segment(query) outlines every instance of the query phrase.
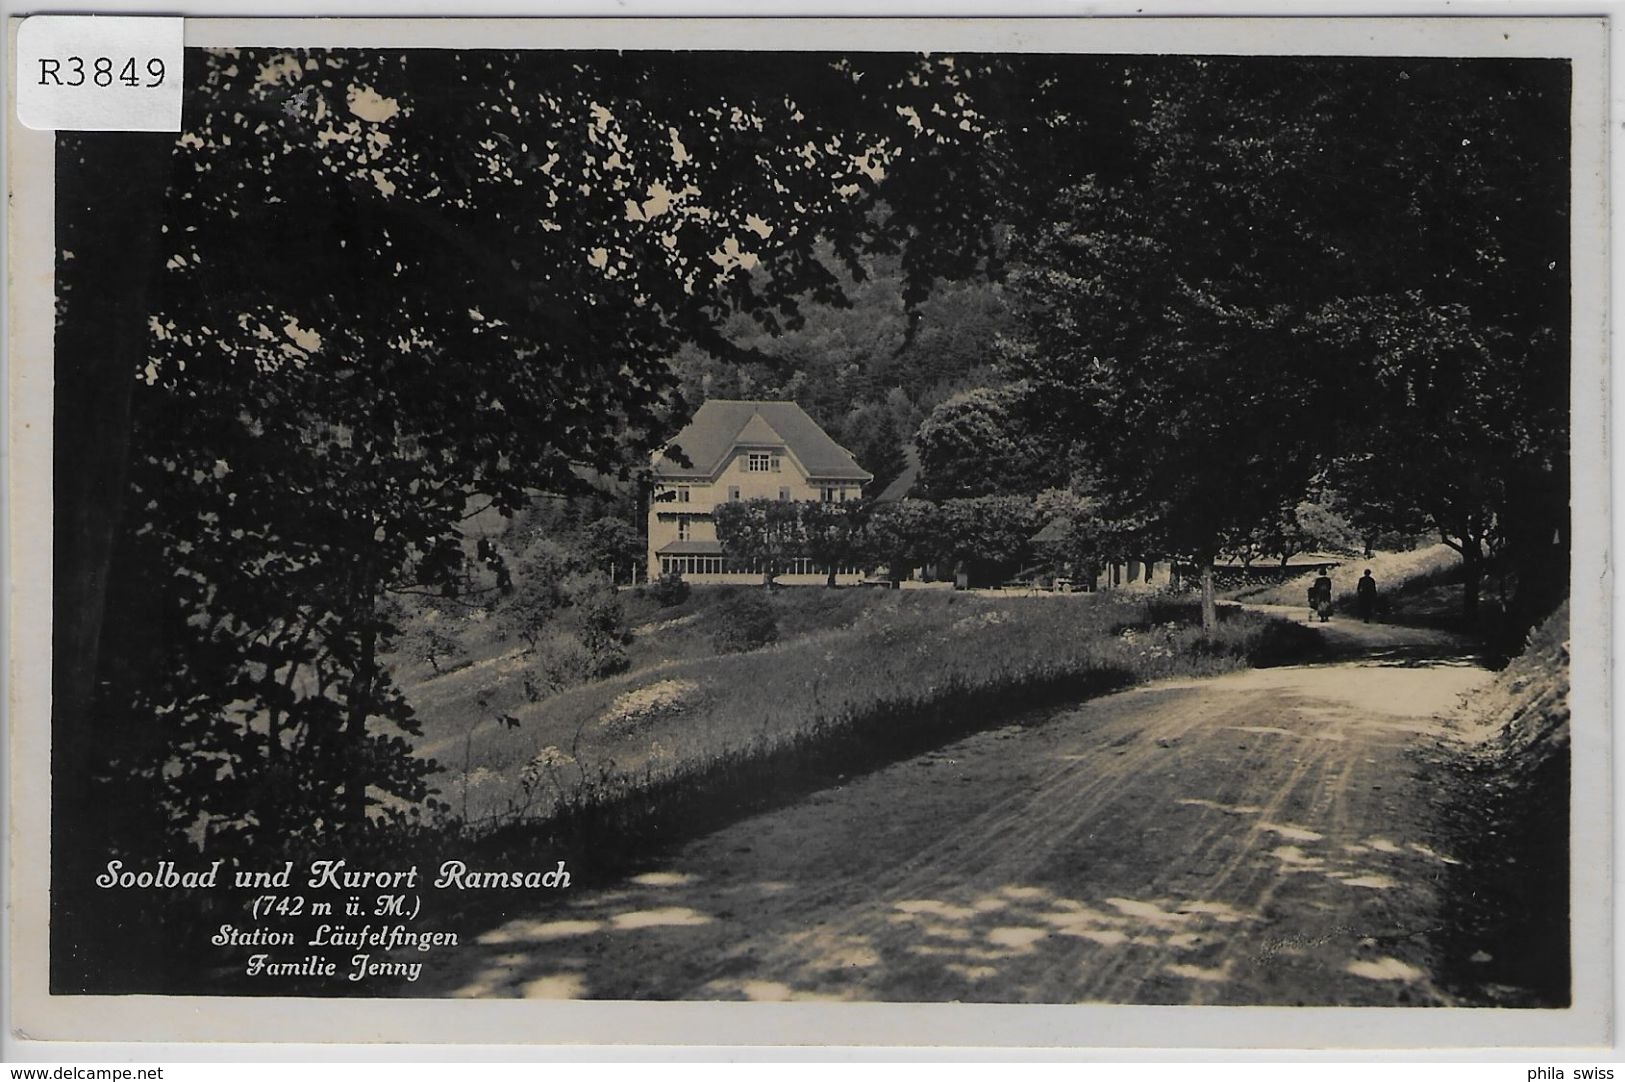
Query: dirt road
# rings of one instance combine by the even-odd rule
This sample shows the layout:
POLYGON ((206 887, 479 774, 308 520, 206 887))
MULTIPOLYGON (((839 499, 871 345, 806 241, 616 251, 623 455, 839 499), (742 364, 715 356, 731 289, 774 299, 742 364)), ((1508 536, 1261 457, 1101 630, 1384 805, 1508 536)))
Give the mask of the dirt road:
POLYGON ((696 840, 613 890, 576 892, 545 910, 518 916, 460 947, 416 990, 441 995, 702 999, 1397 1005, 1448 1003, 1428 934, 1438 929, 1441 886, 1454 860, 1435 834, 1445 772, 1434 767, 1458 739, 1447 717, 1461 695, 1490 678, 1448 634, 1342 620, 1322 626, 1337 660, 1313 666, 1254 670, 1214 679, 1147 686, 990 730, 696 840))

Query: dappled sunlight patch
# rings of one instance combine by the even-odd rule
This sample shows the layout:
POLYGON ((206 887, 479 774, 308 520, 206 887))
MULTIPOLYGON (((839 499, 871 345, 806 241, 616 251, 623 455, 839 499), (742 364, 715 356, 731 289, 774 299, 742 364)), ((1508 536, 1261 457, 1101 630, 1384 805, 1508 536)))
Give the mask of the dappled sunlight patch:
POLYGON ((868 936, 839 934, 819 929, 793 933, 786 937, 786 942, 797 945, 809 956, 817 960, 817 969, 871 968, 880 964, 881 958, 871 945, 871 941, 868 936))
POLYGON ((949 963, 944 968, 958 976, 970 981, 979 981, 998 976, 999 970, 995 967, 982 965, 976 966, 957 963, 949 963))
POLYGON ((1276 834, 1291 841, 1311 842, 1324 840, 1324 835, 1305 828, 1289 824, 1280 824, 1268 822, 1260 822, 1259 829, 1276 834))
POLYGON ((1351 961, 1345 968, 1347 972, 1366 979, 1388 981, 1397 980, 1414 982, 1423 978, 1426 974, 1421 970, 1391 957, 1384 957, 1376 960, 1361 960, 1351 961))
POLYGON ((793 992, 789 986, 781 982, 762 980, 740 980, 730 979, 709 982, 705 987, 713 993, 734 995, 750 1001, 759 1002, 783 1002, 792 998, 793 992))
POLYGON ((1055 904, 1056 911, 1039 915, 1039 919, 1056 926, 1074 926, 1082 922, 1090 921, 1101 924, 1118 925, 1125 923, 1125 917, 1104 913, 1068 899, 1058 899, 1055 904))
POLYGON ((1268 853, 1283 865, 1283 870, 1304 871, 1319 869, 1325 864, 1324 859, 1306 854, 1299 846, 1280 846, 1268 853))
POLYGON ((1035 901, 1040 900, 1050 895, 1048 890, 1038 887, 1011 885, 1007 885, 1000 888, 999 893, 1007 897, 1020 901, 1035 901))
POLYGON ((744 980, 730 978, 710 981, 702 987, 712 998, 736 998, 754 1002, 816 1001, 846 1001, 855 998, 855 994, 847 992, 813 992, 798 990, 783 982, 764 980, 744 980))
POLYGON ((1156 903, 1116 897, 1106 898, 1106 902, 1127 916, 1161 926, 1175 927, 1186 923, 1191 919, 1190 915, 1165 910, 1156 903))
POLYGON ((1273 726, 1247 725, 1225 726, 1228 730, 1264 735, 1297 736, 1301 735, 1285 728, 1273 726))
POLYGON ((984 962, 1003 962, 1011 956, 1009 952, 980 947, 946 946, 931 944, 915 944, 906 948, 907 953, 923 958, 951 958, 984 962))
POLYGON ((898 902, 893 907, 901 913, 911 916, 927 915, 949 920, 967 920, 976 915, 976 910, 947 903, 932 899, 911 899, 898 902))
POLYGON ((484 945, 542 942, 588 934, 598 931, 604 926, 599 920, 559 920, 549 921, 519 920, 510 922, 478 937, 477 942, 484 945))
POLYGON ((656 886, 660 887, 685 885, 696 881, 694 876, 684 873, 666 871, 646 872, 633 877, 628 881, 643 886, 656 886))
POLYGON ((792 989, 782 982, 759 980, 741 981, 740 990, 749 1001, 756 1002, 782 1002, 791 999, 793 995, 792 989))
POLYGON ((1039 918, 1053 927, 1055 934, 1087 939, 1103 946, 1117 946, 1128 941, 1129 935, 1117 927, 1126 923, 1125 919, 1080 908, 1080 911, 1042 913, 1039 918))
POLYGON ((1108 928, 1062 928, 1059 933, 1086 939, 1103 946, 1118 946, 1130 941, 1130 937, 1120 930, 1108 928))
POLYGON ((990 930, 985 936, 990 943, 1021 953, 1029 952, 1036 943, 1044 939, 1050 934, 1042 928, 1010 926, 1002 926, 990 930))
POLYGON ((1339 878, 1345 885, 1373 889, 1379 889, 1383 890, 1390 889, 1397 885, 1395 881, 1385 876, 1373 874, 1353 877, 1339 878))
POLYGON ((1393 842, 1381 837, 1371 837, 1364 840, 1364 845, 1374 851, 1390 854, 1398 854, 1402 852, 1401 848, 1393 842))
POLYGON ((1216 968, 1205 968, 1183 963, 1171 964, 1165 967, 1165 971, 1173 975, 1193 980, 1212 983, 1222 982, 1228 979, 1229 973, 1229 964, 1227 961, 1223 966, 1216 968))
POLYGON ((521 995, 528 999, 575 999, 584 998, 586 991, 586 984, 582 975, 575 973, 557 973, 543 976, 526 982, 521 988, 521 995))
POLYGON ((1234 923, 1259 920, 1258 915, 1243 911, 1225 902, 1207 900, 1183 902, 1179 908, 1181 912, 1206 916, 1222 923, 1234 923))
POLYGON ((655 927, 695 926, 712 922, 712 917, 687 907, 664 907, 617 914, 610 921, 616 930, 632 930, 655 927))
POLYGON ((508 975, 505 971, 492 971, 488 970, 467 983, 453 990, 450 994, 453 998, 488 998, 499 993, 508 975))
POLYGON ((1198 798, 1182 798, 1177 801, 1180 805, 1203 807, 1221 811, 1231 814, 1240 815, 1256 814, 1264 810, 1261 806, 1251 805, 1228 805, 1208 799, 1198 798))
POLYGON ((1452 865, 1460 865, 1461 861, 1439 853, 1424 845, 1416 843, 1408 843, 1408 847, 1413 851, 1428 858, 1452 865))

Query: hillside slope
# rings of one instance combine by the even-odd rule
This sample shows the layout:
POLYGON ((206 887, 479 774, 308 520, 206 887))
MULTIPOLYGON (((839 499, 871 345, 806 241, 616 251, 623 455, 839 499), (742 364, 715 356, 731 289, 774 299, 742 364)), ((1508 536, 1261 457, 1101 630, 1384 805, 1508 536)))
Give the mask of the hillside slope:
POLYGON ((1530 634, 1525 650, 1464 706, 1463 719, 1475 749, 1458 770, 1461 797, 1451 819, 1464 864, 1454 869, 1452 892, 1460 909, 1446 936, 1457 941, 1449 956, 1466 960, 1449 979, 1459 993, 1500 1006, 1562 1006, 1570 1002, 1569 867, 1570 802, 1569 607, 1567 602, 1530 634))

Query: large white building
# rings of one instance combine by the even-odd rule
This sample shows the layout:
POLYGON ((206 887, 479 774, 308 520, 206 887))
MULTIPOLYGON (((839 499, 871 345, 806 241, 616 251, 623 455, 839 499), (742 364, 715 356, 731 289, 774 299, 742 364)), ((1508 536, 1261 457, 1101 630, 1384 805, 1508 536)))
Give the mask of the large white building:
MULTIPOLYGON (((713 507, 730 500, 770 499, 804 501, 849 502, 860 500, 864 484, 874 478, 793 401, 707 400, 688 425, 653 458, 654 491, 648 517, 649 576, 676 572, 695 582, 760 582, 760 574, 728 562, 717 539, 712 516, 713 507)), ((826 582, 828 569, 814 568, 809 560, 796 560, 778 582, 826 582)), ((847 568, 838 573, 838 581, 858 578, 859 569, 847 568)))

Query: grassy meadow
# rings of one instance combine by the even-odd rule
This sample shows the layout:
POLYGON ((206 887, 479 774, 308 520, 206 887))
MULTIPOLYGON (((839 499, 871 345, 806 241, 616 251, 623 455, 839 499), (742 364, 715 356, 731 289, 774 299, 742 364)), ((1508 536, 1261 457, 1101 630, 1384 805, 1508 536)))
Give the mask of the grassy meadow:
POLYGON ((1022 712, 1161 677, 1208 674, 1307 654, 1320 640, 1303 628, 1232 609, 1212 636, 1202 633, 1194 603, 1155 596, 1104 593, 1015 598, 946 591, 733 587, 695 587, 684 602, 664 608, 640 591, 621 592, 632 633, 625 672, 542 695, 527 676, 528 651, 475 626, 463 667, 438 674, 416 664, 397 671, 425 729, 417 750, 441 763, 440 793, 467 828, 480 832, 533 820, 580 818, 591 807, 638 802, 645 830, 677 817, 690 825, 698 811, 691 803, 734 808, 879 764, 976 729, 1017 719, 1022 712), (744 650, 730 633, 742 616, 771 628, 766 645, 744 650))

